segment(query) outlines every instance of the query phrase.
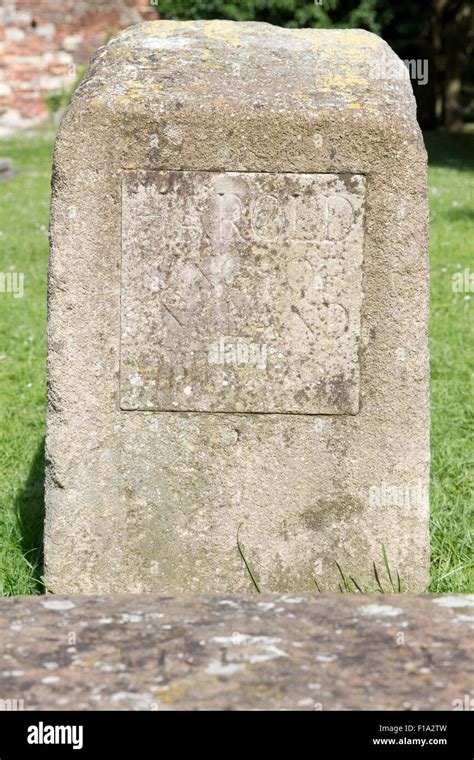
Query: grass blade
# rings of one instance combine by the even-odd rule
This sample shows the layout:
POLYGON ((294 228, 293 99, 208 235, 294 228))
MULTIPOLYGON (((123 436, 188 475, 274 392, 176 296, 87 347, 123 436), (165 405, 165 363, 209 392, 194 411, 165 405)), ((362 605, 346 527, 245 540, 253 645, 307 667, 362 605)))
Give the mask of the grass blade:
POLYGON ((349 576, 356 589, 361 593, 364 593, 361 587, 353 576, 349 576))
POLYGON ((250 564, 247 560, 244 553, 243 548, 240 542, 239 537, 239 533, 241 526, 240 524, 237 533, 237 547, 240 555, 242 559, 253 584, 257 592, 261 594, 261 589, 250 564))
POLYGON ((344 587, 348 593, 352 593, 352 590, 342 569, 340 565, 336 560, 335 563, 338 569, 340 574, 343 581, 344 587))
POLYGON ((398 593, 403 593, 401 578, 398 569, 397 571, 397 587, 398 593))
POLYGON ((384 544, 382 542, 382 550, 384 565, 393 591, 395 592, 395 588, 392 577, 389 564, 388 558, 384 544))
POLYGON ((381 593, 385 594, 385 591, 382 586, 379 577, 377 569, 375 562, 373 562, 373 569, 375 578, 379 589, 381 593))

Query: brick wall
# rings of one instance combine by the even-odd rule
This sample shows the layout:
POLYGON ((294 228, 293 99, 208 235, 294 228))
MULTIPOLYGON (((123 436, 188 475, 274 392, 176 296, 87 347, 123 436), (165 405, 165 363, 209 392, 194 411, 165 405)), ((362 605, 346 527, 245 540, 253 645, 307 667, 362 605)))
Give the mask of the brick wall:
POLYGON ((17 128, 32 126, 47 118, 48 112, 45 103, 45 95, 70 88, 75 81, 75 64, 87 61, 94 50, 102 44, 107 36, 131 24, 137 23, 144 19, 156 18, 156 11, 147 0, 49 0, 0 0, 0 134, 5 134, 17 128))

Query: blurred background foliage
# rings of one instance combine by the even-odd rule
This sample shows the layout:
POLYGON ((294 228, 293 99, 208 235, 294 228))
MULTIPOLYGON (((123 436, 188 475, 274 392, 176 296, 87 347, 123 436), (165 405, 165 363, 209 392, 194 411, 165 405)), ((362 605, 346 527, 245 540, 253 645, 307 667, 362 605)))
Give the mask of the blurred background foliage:
POLYGON ((474 47, 474 3, 470 0, 430 0, 415 2, 407 0, 319 0, 308 2, 297 0, 241 0, 235 3, 222 0, 158 0, 157 9, 161 18, 192 19, 207 19, 216 18, 243 21, 257 20, 287 27, 343 28, 362 28, 382 36, 396 51, 403 60, 428 60, 429 75, 427 84, 413 83, 419 111, 419 119, 423 127, 432 128, 442 125, 451 131, 462 131, 466 123, 474 122, 474 69, 472 62, 474 47))

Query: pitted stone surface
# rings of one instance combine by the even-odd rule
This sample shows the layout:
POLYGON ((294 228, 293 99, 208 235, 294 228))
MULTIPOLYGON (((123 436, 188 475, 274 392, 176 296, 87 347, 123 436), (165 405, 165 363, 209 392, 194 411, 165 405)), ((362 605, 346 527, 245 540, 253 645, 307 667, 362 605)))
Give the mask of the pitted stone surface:
POLYGON ((248 597, 218 596, 174 598, 145 595, 141 596, 57 597, 0 599, 0 695, 3 700, 22 699, 26 710, 437 710, 465 709, 473 698, 474 654, 473 649, 474 597, 461 595, 413 597, 402 595, 371 596, 353 595, 316 596, 272 595, 248 597))
POLYGON ((358 344, 362 295, 362 274, 364 177, 314 174, 218 173, 188 172, 126 172, 123 179, 121 329, 121 409, 322 414, 357 413, 359 406, 359 379, 358 344))
POLYGON ((323 591, 338 590, 337 563, 365 584, 372 582, 374 561, 380 569, 384 544, 394 573, 399 571, 405 591, 425 591, 428 580, 429 419, 427 326, 428 299, 426 159, 408 74, 395 56, 382 39, 362 31, 292 30, 254 23, 161 21, 130 28, 99 50, 62 123, 55 148, 49 288, 49 365, 45 550, 47 584, 53 592, 247 593, 253 588, 237 547, 237 534, 263 590, 270 592, 312 592, 316 579, 323 591), (213 181, 232 188, 218 214, 212 211, 213 181), (294 228, 301 190, 310 192, 294 228), (169 224, 163 214, 171 182, 169 224), (284 240, 267 240, 284 226, 284 240), (189 200, 186 221, 179 216, 189 200))

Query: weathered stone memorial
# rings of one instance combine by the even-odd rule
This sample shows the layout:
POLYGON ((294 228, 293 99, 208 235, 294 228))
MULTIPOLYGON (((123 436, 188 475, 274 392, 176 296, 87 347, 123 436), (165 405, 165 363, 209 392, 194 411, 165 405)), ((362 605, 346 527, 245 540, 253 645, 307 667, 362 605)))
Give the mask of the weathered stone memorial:
POLYGON ((373 562, 384 579, 383 547, 405 590, 427 588, 429 432, 427 323, 428 286, 426 160, 408 73, 383 40, 363 31, 289 30, 256 23, 155 21, 130 28, 99 50, 59 130, 54 161, 49 294, 49 399, 47 445, 46 574, 53 592, 251 592, 254 588, 246 563, 264 591, 338 590, 338 566, 365 585, 376 587, 373 562))

